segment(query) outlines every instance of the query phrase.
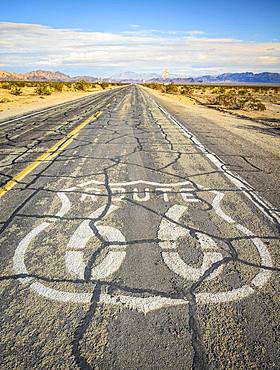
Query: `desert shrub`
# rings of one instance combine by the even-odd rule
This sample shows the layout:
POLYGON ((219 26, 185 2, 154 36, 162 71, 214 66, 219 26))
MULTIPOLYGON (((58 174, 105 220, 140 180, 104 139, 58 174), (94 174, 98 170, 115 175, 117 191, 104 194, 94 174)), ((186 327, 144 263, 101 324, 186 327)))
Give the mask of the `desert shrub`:
POLYGON ((64 88, 64 83, 62 82, 51 82, 50 84, 51 88, 52 88, 56 91, 58 92, 62 92, 64 88))
POLYGON ((196 92, 202 94, 206 91, 206 88, 202 86, 198 86, 200 87, 196 87, 196 92))
POLYGON ((18 96, 22 94, 23 93, 21 88, 17 86, 14 86, 14 84, 11 88, 10 93, 13 95, 18 96))
POLYGON ((45 86, 45 83, 43 82, 34 81, 33 86, 33 87, 38 88, 36 87, 41 87, 45 86))
POLYGON ((12 101, 8 98, 6 97, 5 97, 4 97, 0 99, 0 103, 7 103, 12 101))
POLYGON ((24 87, 29 84, 24 81, 16 81, 12 83, 14 84, 12 85, 19 87, 24 87))
POLYGON ((103 90, 109 87, 109 83, 105 82, 103 82, 99 83, 99 84, 103 90))
POLYGON ((26 87, 35 87, 37 83, 36 81, 26 81, 25 84, 26 87))
POLYGON ((224 87, 219 87, 219 93, 221 94, 225 94, 227 92, 228 88, 224 87))
POLYGON ((249 93, 244 89, 245 90, 242 89, 240 90, 239 91, 239 95, 246 95, 249 93))
POLYGON ((149 88, 157 90, 161 90, 162 88, 162 84, 153 82, 151 83, 146 83, 145 86, 149 88))
POLYGON ((266 109, 265 105, 258 99, 252 98, 252 94, 248 93, 244 94, 240 94, 237 92, 232 90, 227 92, 223 94, 219 94, 211 103, 214 105, 218 105, 229 109, 234 109, 253 110, 262 111, 266 109))
POLYGON ((219 92, 219 87, 214 86, 211 92, 214 94, 220 93, 219 92))
POLYGON ((46 85, 38 84, 36 88, 35 89, 35 93, 38 95, 42 96, 47 95, 51 95, 52 93, 52 91, 49 85, 46 85))
POLYGON ((192 95, 193 93, 193 88, 191 87, 183 86, 185 87, 181 87, 180 92, 180 94, 185 95, 192 95))
POLYGON ((266 106, 258 99, 250 98, 252 99, 245 103, 244 107, 246 110, 257 111, 262 111, 266 110, 266 106))
POLYGON ((73 90, 72 89, 74 88, 75 84, 76 83, 70 82, 63 82, 64 87, 67 89, 73 90))
POLYGON ((82 80, 80 81, 79 81, 74 84, 74 88, 77 90, 83 91, 87 91, 87 90, 89 86, 89 85, 86 81, 82 80))
POLYGON ((246 98, 240 98, 235 94, 233 94, 229 92, 221 94, 220 94, 216 96, 216 97, 212 103, 214 105, 219 105, 226 108, 233 109, 242 109, 246 101, 246 98))
POLYGON ((1 88, 5 89, 10 90, 12 85, 11 84, 10 82, 2 82, 1 84, 1 88))
POLYGON ((172 83, 170 84, 169 84, 165 86, 166 90, 165 89, 166 93, 178 93, 178 86, 172 83))
POLYGON ((266 89, 261 88, 263 87, 257 87, 259 88, 255 88, 255 92, 256 92, 260 94, 267 92, 266 91, 266 89))

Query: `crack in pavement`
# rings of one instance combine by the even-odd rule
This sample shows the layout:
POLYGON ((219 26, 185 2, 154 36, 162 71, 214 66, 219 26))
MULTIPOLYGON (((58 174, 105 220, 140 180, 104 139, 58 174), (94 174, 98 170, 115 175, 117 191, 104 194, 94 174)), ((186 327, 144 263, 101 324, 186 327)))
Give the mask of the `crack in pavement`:
POLYGON ((82 319, 77 327, 74 332, 74 338, 72 344, 72 354, 74 357, 77 366, 81 369, 85 370, 89 370, 94 369, 81 354, 80 351, 80 343, 90 324, 94 316, 100 296, 101 292, 101 288, 98 282, 94 288, 91 300, 91 303, 88 310, 85 315, 82 319))
MULTIPOLYGON (((102 288, 106 289, 112 297, 119 291, 136 295, 151 295, 168 298, 189 299, 189 324, 193 353, 192 369, 202 369, 209 367, 208 357, 199 323, 200 319, 198 314, 195 293, 208 277, 222 266, 231 264, 241 280, 242 278, 236 266, 246 265, 256 269, 261 269, 280 273, 280 268, 255 263, 240 257, 234 245, 235 241, 251 241, 257 238, 269 241, 279 239, 273 236, 259 235, 246 235, 230 237, 221 236, 219 231, 206 232, 168 217, 165 213, 129 198, 133 191, 127 191, 121 201, 126 205, 131 205, 137 209, 143 209, 150 215, 154 215, 188 231, 193 238, 197 240, 197 233, 206 235, 222 243, 219 246, 225 255, 221 260, 213 263, 204 272, 190 287, 185 286, 181 289, 175 280, 172 286, 175 291, 164 292, 159 290, 131 287, 114 281, 96 280, 91 277, 91 270, 104 249, 113 246, 136 246, 140 248, 145 244, 157 247, 164 240, 157 238, 146 238, 123 241, 106 240, 98 230, 98 222, 103 221, 112 206, 113 198, 116 194, 110 180, 112 171, 121 173, 123 167, 145 171, 153 176, 157 174, 174 179, 189 181, 193 188, 192 193, 196 194, 203 206, 203 211, 207 213, 213 209, 212 203, 203 198, 204 193, 211 191, 223 191, 229 194, 242 194, 243 190, 230 187, 224 189, 224 184, 220 189, 216 183, 211 188, 203 189, 199 188, 195 181, 198 177, 213 174, 219 174, 226 170, 225 164, 219 169, 200 171, 194 174, 187 174, 185 168, 179 169, 180 164, 185 157, 191 154, 197 158, 203 157, 203 153, 196 152, 198 144, 193 143, 188 146, 191 151, 176 150, 181 144, 176 142, 176 135, 181 135, 177 129, 166 127, 167 118, 158 109, 154 115, 150 103, 141 91, 135 90, 129 111, 126 96, 121 95, 105 113, 98 127, 91 124, 79 139, 75 138, 70 148, 65 149, 51 162, 37 173, 30 176, 28 182, 18 182, 25 187, 14 191, 28 191, 32 192, 14 211, 3 223, 1 231, 5 231, 16 218, 33 218, 37 220, 46 218, 60 220, 66 223, 71 220, 89 220, 91 229, 98 240, 98 247, 88 258, 84 272, 84 279, 68 279, 57 277, 40 276, 35 274, 20 274, 0 276, 0 280, 4 281, 33 278, 50 283, 61 283, 78 284, 90 287, 92 294, 90 305, 74 331, 72 345, 72 354, 79 369, 92 369, 97 364, 89 364, 87 359, 81 352, 81 343, 94 317, 100 298, 102 288), (97 217, 59 216, 45 213, 43 214, 25 213, 24 208, 32 202, 36 196, 61 192, 62 187, 54 181, 59 179, 65 180, 91 178, 95 176, 102 176, 102 186, 106 192, 101 194, 93 191, 76 189, 64 193, 78 195, 92 195, 97 196, 104 200, 105 205, 97 217), (69 165, 76 162, 84 163, 88 162, 95 170, 85 174, 70 174, 52 175, 49 171, 56 172, 55 166, 69 165), (158 153, 162 153, 167 163, 162 164, 150 163, 143 154, 152 155, 158 153), (108 157, 100 155, 83 155, 82 150, 92 151, 102 145, 108 149, 108 157), (121 115, 114 115, 122 107, 125 113, 125 121, 121 115), (49 180, 53 180, 58 190, 44 187, 50 187, 49 180), (167 150, 152 150, 151 143, 167 150), (136 106, 136 100, 141 98, 142 106, 136 106), (93 140, 89 139, 96 133, 100 134, 93 140), (150 128, 145 127, 145 122, 149 122, 150 128), (119 147, 116 154, 111 152, 119 147), (120 121, 125 130, 120 128, 120 121), (174 167, 179 168, 177 174, 174 167), (162 118, 157 117, 160 113, 162 118), (180 175, 180 171, 185 175, 180 175)), ((30 156, 35 149, 45 141, 35 138, 30 148, 22 145, 23 154, 14 153, 19 156, 11 160, 10 166, 26 163, 18 160, 30 156)), ((55 130, 63 136, 70 126, 69 116, 67 122, 55 130)), ((14 145, 18 143, 5 134, 9 145, 14 145)), ((169 191, 174 195, 182 193, 178 191, 169 191)), ((50 124, 50 119, 46 119, 43 124, 50 124)), ((140 190, 138 196, 145 195, 144 191, 140 190)), ((150 194, 158 195, 157 191, 150 191, 150 194)), ((2 174, 8 178, 11 174, 2 174)), ((69 113, 64 111, 65 118, 69 113)), ((187 147, 182 143, 182 148, 187 147)), ((44 139, 50 141, 56 139, 44 139)))

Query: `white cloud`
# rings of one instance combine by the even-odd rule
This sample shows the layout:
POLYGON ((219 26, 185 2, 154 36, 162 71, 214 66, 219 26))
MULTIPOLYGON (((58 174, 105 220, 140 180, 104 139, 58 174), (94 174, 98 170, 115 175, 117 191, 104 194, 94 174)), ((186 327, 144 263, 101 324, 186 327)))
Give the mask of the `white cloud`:
POLYGON ((168 68, 174 73, 184 73, 192 75, 198 75, 211 71, 215 73, 233 71, 250 70, 255 72, 264 70, 279 71, 280 63, 280 42, 250 42, 229 38, 214 38, 206 37, 202 30, 176 31, 147 30, 135 29, 131 31, 119 33, 99 32, 89 32, 73 29, 58 29, 36 24, 23 24, 3 22, 0 25, 0 56, 2 66, 18 69, 48 68, 66 70, 70 68, 80 69, 84 73, 95 68, 115 68, 142 71, 160 71, 164 68, 168 68))
POLYGON ((191 36, 196 36, 205 34, 206 33, 200 30, 190 30, 192 31, 187 31, 187 33, 191 36))

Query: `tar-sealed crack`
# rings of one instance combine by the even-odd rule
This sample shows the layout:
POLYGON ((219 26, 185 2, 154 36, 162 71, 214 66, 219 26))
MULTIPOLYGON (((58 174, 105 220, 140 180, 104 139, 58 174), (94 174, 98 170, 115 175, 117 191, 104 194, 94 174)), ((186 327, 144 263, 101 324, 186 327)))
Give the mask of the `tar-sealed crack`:
POLYGON ((74 338, 72 344, 72 354, 74 357, 76 363, 79 368, 85 370, 90 370, 94 368, 93 366, 89 364, 85 358, 81 355, 80 348, 80 343, 83 337, 91 323, 94 316, 101 292, 101 287, 99 283, 96 283, 95 287, 94 287, 90 305, 88 310, 85 315, 82 319, 77 327, 74 332, 74 338))

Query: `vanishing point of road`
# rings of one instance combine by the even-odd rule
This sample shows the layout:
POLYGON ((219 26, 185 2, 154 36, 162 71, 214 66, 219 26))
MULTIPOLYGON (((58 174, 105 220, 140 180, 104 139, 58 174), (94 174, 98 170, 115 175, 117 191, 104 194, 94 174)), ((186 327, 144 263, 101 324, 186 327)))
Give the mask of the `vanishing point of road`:
POLYGON ((280 192, 278 172, 268 174, 261 170, 272 161, 243 139, 237 140, 208 122, 176 111, 144 88, 133 85, 115 89, 23 116, 0 122, 1 282, 1 332, 0 369, 252 369, 279 369, 279 252, 280 192))

